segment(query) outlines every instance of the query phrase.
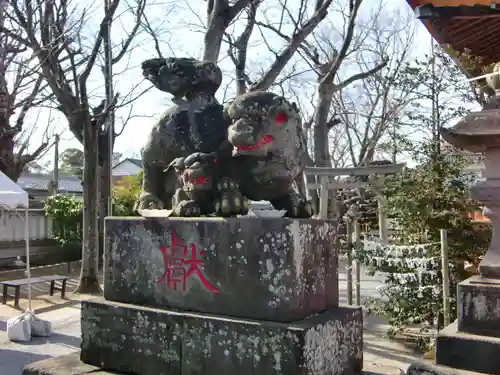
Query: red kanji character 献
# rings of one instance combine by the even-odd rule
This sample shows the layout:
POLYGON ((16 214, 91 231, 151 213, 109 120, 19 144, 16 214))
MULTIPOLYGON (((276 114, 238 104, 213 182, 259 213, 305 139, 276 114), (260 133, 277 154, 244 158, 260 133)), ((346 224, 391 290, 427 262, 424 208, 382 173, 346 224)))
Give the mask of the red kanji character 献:
MULTIPOLYGON (((199 267, 204 264, 202 259, 198 258, 197 249, 195 244, 190 244, 191 255, 190 259, 185 260, 184 263, 189 266, 188 270, 186 274, 186 278, 195 273, 200 279, 204 287, 208 290, 213 293, 217 293, 219 292, 215 286, 208 280, 199 267)), ((203 256, 207 253, 203 250, 200 250, 200 256, 203 256)))
MULTIPOLYGON (((169 288, 177 289, 177 285, 181 284, 184 291, 186 291, 186 282, 188 277, 192 275, 198 276, 204 287, 212 293, 218 293, 217 288, 206 278, 199 266, 204 265, 204 261, 198 257, 197 249, 195 244, 186 245, 182 238, 177 237, 176 233, 172 233, 172 238, 171 245, 159 247, 164 259, 165 272, 156 283, 166 282, 169 288), (190 249, 190 258, 188 258, 188 245, 190 249)), ((199 256, 203 256, 207 253, 203 250, 200 250, 199 256)))
POLYGON ((170 246, 164 246, 160 247, 160 251, 162 252, 164 260, 165 271, 161 278, 155 283, 160 283, 166 280, 168 288, 177 289, 178 284, 182 285, 183 290, 186 290, 186 281, 187 277, 184 263, 187 255, 187 247, 185 244, 183 239, 178 237, 173 232, 171 244, 170 246))

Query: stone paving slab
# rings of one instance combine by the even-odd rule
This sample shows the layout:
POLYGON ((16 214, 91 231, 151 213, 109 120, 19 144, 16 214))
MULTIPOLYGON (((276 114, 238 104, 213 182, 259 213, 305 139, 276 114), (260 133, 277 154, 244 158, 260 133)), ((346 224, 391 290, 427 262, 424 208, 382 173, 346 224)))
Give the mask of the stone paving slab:
MULTIPOLYGON (((81 362, 79 351, 71 354, 43 360, 25 366, 22 372, 22 375, 85 375, 89 374, 96 375, 123 375, 120 373, 102 370, 94 366, 88 365, 81 362)), ((404 375, 404 373, 401 369, 391 366, 377 365, 367 366, 361 375, 404 375)))
POLYGON ((410 366, 407 371, 406 375, 486 375, 485 373, 481 373, 462 370, 454 369, 444 366, 440 366, 435 364, 430 361, 423 360, 419 360, 410 366))

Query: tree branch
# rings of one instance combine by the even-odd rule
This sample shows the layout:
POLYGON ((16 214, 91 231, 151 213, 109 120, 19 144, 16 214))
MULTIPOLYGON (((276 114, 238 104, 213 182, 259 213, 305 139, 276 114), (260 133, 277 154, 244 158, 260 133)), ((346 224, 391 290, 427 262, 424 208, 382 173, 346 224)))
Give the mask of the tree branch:
POLYGON ((112 63, 113 65, 119 62, 123 57, 127 51, 132 41, 136 35, 139 28, 140 27, 147 1, 145 0, 137 0, 138 5, 136 15, 136 19, 132 30, 125 41, 122 43, 122 47, 120 51, 117 56, 112 59, 112 63))
POLYGON ((271 86, 294 54, 299 48, 305 40, 313 31, 320 22, 325 19, 328 13, 327 11, 333 0, 323 0, 320 4, 316 3, 316 10, 313 14, 295 34, 291 39, 289 43, 273 63, 269 69, 261 78, 258 82, 249 87, 248 91, 266 90, 271 86))
POLYGON ((245 71, 246 67, 248 43, 252 33, 255 22, 256 13, 260 2, 254 1, 249 6, 247 19, 247 23, 243 31, 237 39, 233 43, 231 36, 227 34, 229 46, 228 54, 235 66, 236 83, 237 87, 236 94, 240 95, 246 92, 247 83, 251 82, 245 71))
POLYGON ((230 6, 228 0, 209 0, 207 3, 207 28, 204 39, 204 49, 203 60, 217 63, 224 34, 229 25, 238 15, 241 11, 253 1, 259 3, 263 0, 239 0, 232 6, 230 6))
POLYGON ((379 64, 375 67, 367 71, 358 73, 351 76, 337 85, 334 85, 334 91, 338 91, 348 86, 354 82, 358 80, 362 80, 367 78, 378 72, 382 69, 387 66, 388 60, 384 60, 383 62, 379 64))

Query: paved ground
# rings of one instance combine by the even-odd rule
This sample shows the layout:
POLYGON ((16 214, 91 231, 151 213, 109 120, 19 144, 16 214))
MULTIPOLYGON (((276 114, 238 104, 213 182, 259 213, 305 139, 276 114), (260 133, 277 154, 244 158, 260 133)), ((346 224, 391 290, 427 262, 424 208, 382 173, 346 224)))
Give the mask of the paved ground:
MULTIPOLYGON (((52 297, 46 296, 48 285, 40 284, 35 287, 35 297, 34 306, 37 310, 37 315, 41 318, 48 320, 52 323, 54 334, 48 338, 38 338, 27 344, 12 343, 7 339, 6 330, 6 319, 17 315, 21 312, 9 306, 0 306, 0 375, 20 375, 24 365, 39 360, 73 352, 79 349, 80 341, 80 318, 79 301, 73 296, 69 295, 69 299, 63 300, 56 296, 52 297)), ((413 359, 417 357, 410 349, 399 343, 389 341, 385 336, 386 326, 382 320, 376 317, 370 316, 365 319, 365 370, 371 374, 399 375, 398 369, 406 369, 413 359)), ((361 283, 362 299, 378 296, 377 288, 380 284, 380 280, 363 274, 361 283)), ((340 289, 346 291, 345 274, 340 274, 340 289)), ((21 309, 27 308, 27 301, 21 300, 21 309)), ((76 283, 73 279, 68 285, 70 291, 76 283)), ((341 298, 345 304, 347 294, 343 292, 341 298)))

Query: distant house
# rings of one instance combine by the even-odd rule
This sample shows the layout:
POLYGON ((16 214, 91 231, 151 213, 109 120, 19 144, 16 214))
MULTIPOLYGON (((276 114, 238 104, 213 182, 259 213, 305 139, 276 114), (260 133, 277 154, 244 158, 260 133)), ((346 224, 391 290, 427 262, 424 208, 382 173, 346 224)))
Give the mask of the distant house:
POLYGON ((143 164, 141 159, 125 158, 120 161, 116 162, 113 166, 112 171, 112 180, 114 184, 120 181, 123 177, 130 176, 134 176, 138 174, 143 168, 143 164))
MULTIPOLYGON (((46 198, 50 196, 50 187, 52 178, 52 174, 41 174, 39 173, 23 172, 17 181, 17 184, 27 191, 34 201, 43 202, 46 198)), ((60 193, 81 198, 83 197, 83 188, 81 179, 76 176, 69 176, 59 175, 58 189, 60 193)))

